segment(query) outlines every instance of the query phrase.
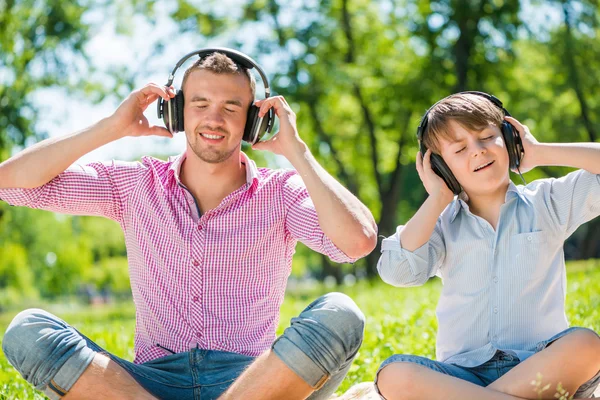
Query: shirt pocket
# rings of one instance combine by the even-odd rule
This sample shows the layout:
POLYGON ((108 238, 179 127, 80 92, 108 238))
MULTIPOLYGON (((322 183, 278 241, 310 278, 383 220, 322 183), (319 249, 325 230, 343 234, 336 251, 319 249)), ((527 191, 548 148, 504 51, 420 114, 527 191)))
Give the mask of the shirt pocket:
POLYGON ((549 256, 547 246, 549 239, 547 232, 543 231, 536 231, 521 233, 510 236, 509 241, 509 249, 510 253, 509 262, 509 268, 514 271, 515 279, 526 282, 538 280, 544 276, 548 269, 549 256))

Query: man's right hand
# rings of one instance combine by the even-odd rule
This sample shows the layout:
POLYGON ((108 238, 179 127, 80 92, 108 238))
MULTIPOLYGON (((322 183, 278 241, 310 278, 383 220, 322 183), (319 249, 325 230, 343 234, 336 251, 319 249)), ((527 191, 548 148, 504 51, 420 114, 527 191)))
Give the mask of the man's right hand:
POLYGON ((154 125, 150 126, 148 121, 144 114, 149 105, 161 97, 166 101, 168 101, 175 97, 174 87, 160 86, 153 83, 149 83, 142 88, 134 91, 123 101, 111 117, 109 117, 112 123, 121 134, 122 137, 129 136, 157 136, 172 137, 172 135, 166 128, 154 125))
POLYGON ((417 154, 416 166, 418 174, 428 194, 437 199, 444 204, 448 204, 453 200, 454 196, 453 192, 449 188, 445 181, 432 170, 431 163, 431 150, 428 149, 424 157, 419 151, 417 154))

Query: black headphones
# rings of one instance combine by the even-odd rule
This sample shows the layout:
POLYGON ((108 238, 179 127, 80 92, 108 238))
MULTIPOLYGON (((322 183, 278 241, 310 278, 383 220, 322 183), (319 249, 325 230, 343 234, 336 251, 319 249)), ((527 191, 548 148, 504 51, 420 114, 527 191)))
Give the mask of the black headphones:
MULTIPOLYGON (((508 152, 510 169, 519 169, 520 163, 524 155, 522 141, 516 128, 504 119, 501 126, 501 132, 508 152)), ((431 165, 434 172, 444 180, 453 193, 457 195, 461 193, 462 188, 441 156, 437 154, 431 153, 431 165)), ((423 136, 427 127, 429 113, 436 105, 451 96, 449 96, 437 102, 431 107, 427 111, 423 117, 417 130, 417 137, 419 141, 421 154, 424 156, 427 150, 426 146, 423 143, 423 136)), ((503 106, 502 102, 494 96, 483 92, 473 91, 467 91, 456 94, 471 94, 480 96, 485 98, 501 109, 506 117, 511 115, 503 106)))
MULTIPOLYGON (((218 47, 201 49, 190 53, 180 59, 170 74, 168 81, 165 86, 170 87, 173 81, 175 73, 180 66, 190 57, 197 55, 202 58, 217 52, 226 55, 241 67, 248 69, 256 68, 264 84, 265 90, 265 98, 270 97, 270 89, 268 79, 262 70, 253 59, 238 51, 231 49, 218 47)), ((182 90, 177 90, 176 96, 169 101, 166 101, 160 96, 157 103, 157 110, 158 118, 162 118, 167 129, 173 134, 184 130, 184 120, 183 116, 184 102, 184 95, 182 90)), ((271 109, 262 117, 258 117, 260 108, 250 105, 247 116, 246 124, 244 129, 243 140, 251 144, 257 143, 266 131, 270 132, 273 126, 274 118, 273 108, 271 109)))

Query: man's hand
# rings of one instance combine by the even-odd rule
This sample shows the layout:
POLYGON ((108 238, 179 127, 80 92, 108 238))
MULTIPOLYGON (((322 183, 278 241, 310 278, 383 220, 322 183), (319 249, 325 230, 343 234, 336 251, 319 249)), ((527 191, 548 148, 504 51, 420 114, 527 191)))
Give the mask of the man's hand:
MULTIPOLYGON (((540 143, 538 141, 531 133, 528 127, 522 124, 514 118, 507 116, 504 118, 517 129, 523 144, 524 156, 521 162, 519 169, 521 173, 526 173, 540 164, 537 158, 537 152, 540 143)), ((512 172, 517 172, 516 170, 512 172)))
POLYGON ((257 101, 254 106, 260 107, 259 113, 259 117, 263 117, 267 113, 269 109, 273 108, 276 116, 280 119, 280 129, 275 136, 268 140, 263 142, 259 142, 253 145, 253 149, 269 151, 276 154, 285 156, 289 161, 297 151, 304 151, 305 145, 298 133, 296 123, 296 115, 284 98, 283 96, 277 96, 257 101))
POLYGON ((440 200, 440 202, 446 205, 450 203, 454 198, 454 194, 443 179, 434 172, 431 166, 431 149, 428 149, 423 158, 420 150, 417 154, 416 166, 418 174, 427 192, 430 196, 440 200))
POLYGON ((148 120, 143 114, 147 107, 160 97, 167 101, 171 100, 175 95, 173 87, 160 86, 151 82, 138 90, 133 91, 121 104, 110 118, 109 118, 122 136, 159 136, 172 137, 171 133, 164 127, 154 126, 150 126, 148 120))

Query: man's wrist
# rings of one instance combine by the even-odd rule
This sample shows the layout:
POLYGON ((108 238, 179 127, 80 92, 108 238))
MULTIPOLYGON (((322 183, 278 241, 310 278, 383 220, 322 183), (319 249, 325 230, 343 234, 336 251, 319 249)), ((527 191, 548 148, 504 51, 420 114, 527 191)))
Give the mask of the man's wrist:
POLYGON ((305 142, 299 138, 291 142, 293 143, 288 150, 284 155, 291 164, 298 170, 298 165, 296 165, 306 159, 307 155, 311 154, 309 149, 305 142))

